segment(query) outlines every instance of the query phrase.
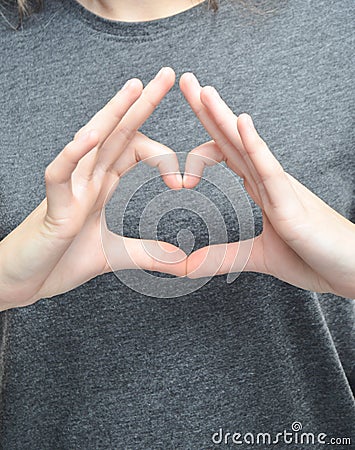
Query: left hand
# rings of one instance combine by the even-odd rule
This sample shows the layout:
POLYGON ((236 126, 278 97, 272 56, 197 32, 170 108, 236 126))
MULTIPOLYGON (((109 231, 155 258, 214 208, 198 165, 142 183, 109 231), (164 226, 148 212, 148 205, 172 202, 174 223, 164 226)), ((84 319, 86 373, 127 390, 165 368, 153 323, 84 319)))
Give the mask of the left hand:
POLYGON ((197 185, 206 165, 210 165, 223 161, 238 175, 243 179, 245 188, 251 197, 262 210, 263 222, 263 231, 254 241, 249 259, 244 267, 237 255, 239 243, 220 244, 202 248, 190 255, 187 262, 187 275, 192 278, 232 272, 249 271, 269 274, 298 287, 316 292, 328 292, 345 297, 355 298, 355 225, 333 209, 283 169, 266 144, 258 134, 249 115, 244 113, 237 117, 220 97, 215 89, 209 86, 201 87, 193 73, 184 73, 179 80, 180 87, 187 101, 213 140, 198 146, 187 157, 183 182, 185 188, 192 188, 197 185))

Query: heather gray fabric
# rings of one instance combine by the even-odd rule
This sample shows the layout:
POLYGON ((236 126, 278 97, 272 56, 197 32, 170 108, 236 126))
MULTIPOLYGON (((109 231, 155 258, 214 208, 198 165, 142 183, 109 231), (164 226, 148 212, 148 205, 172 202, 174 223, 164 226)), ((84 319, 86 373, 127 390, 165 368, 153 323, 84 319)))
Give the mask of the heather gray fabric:
MULTIPOLYGON (((227 433, 281 433, 296 421, 301 422, 304 432, 327 434, 328 443, 331 437, 350 437, 355 443, 355 370, 355 309, 353 300, 305 291, 266 275, 244 272, 230 285, 224 276, 215 277, 198 291, 173 299, 143 296, 125 286, 112 274, 103 275, 64 295, 39 301, 31 306, 1 312, 1 444, 3 449, 153 449, 264 448, 324 448, 324 444, 233 444, 227 433), (230 444, 219 444, 219 431, 230 444)), ((193 71, 203 85, 213 84, 236 113, 250 112, 259 132, 288 171, 343 215, 355 221, 354 90, 354 0, 291 0, 281 3, 277 13, 262 20, 237 3, 222 0, 218 13, 206 9, 206 2, 172 17, 144 23, 127 24, 98 18, 73 0, 45 0, 45 10, 26 21, 22 29, 16 33, 2 20, 0 72, 0 238, 4 237, 35 208, 45 195, 43 175, 46 166, 90 117, 107 102, 129 77, 138 76, 146 84, 164 64, 173 67, 178 77, 185 71, 193 71)), ((177 151, 186 151, 209 139, 176 85, 140 130, 177 151)), ((195 234, 195 249, 208 244, 207 230, 197 215, 180 209, 160 220, 158 238, 174 243, 179 229, 188 228, 195 234)), ((159 178, 134 195, 125 215, 125 234, 138 238, 139 218, 146 202, 166 188, 159 178)), ((203 181, 197 190, 215 201, 227 224, 229 241, 239 238, 233 210, 218 189, 203 181)), ((262 229, 260 210, 253 205, 257 235, 262 229)), ((16 23, 8 5, 7 17, 16 23)), ((352 448, 344 443, 334 448, 352 448)))

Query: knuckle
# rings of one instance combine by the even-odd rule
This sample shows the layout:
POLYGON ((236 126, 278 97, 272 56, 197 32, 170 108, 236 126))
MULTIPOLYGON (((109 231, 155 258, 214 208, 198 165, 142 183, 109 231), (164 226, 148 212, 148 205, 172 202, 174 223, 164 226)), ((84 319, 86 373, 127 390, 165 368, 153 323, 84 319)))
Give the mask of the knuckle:
POLYGON ((260 151, 261 150, 263 151, 267 149, 267 147, 265 143, 259 136, 255 136, 250 139, 249 143, 245 146, 245 150, 246 150, 245 156, 248 157, 248 155, 252 155, 260 151))
POLYGON ((216 117, 215 121, 218 128, 224 129, 226 124, 226 120, 223 116, 220 116, 216 117))
POLYGON ((228 153, 231 147, 231 143, 225 138, 221 138, 218 142, 218 146, 222 152, 223 153, 228 153))
POLYGON ((205 156, 205 154, 204 150, 200 148, 195 148, 197 149, 193 149, 190 153, 192 155, 201 157, 199 156, 205 156))
POLYGON ((71 161, 72 159, 72 154, 73 148, 75 144, 74 141, 69 142, 71 143, 66 144, 62 151, 60 156, 61 156, 67 160, 71 161))
POLYGON ((62 154, 66 156, 67 156, 67 152, 68 154, 71 150, 72 145, 71 142, 69 143, 67 143, 64 147, 62 151, 62 154))
POLYGON ((124 108, 123 109, 122 100, 121 96, 116 98, 113 98, 107 105, 106 111, 115 119, 119 121, 122 120, 123 114, 127 111, 129 106, 131 106, 131 101, 129 105, 124 108))
POLYGON ((102 111, 106 111, 116 119, 121 120, 125 114, 132 105, 137 99, 139 96, 137 92, 125 91, 119 91, 107 104, 102 111))
POLYGON ((122 124, 119 127, 118 133, 123 137, 124 141, 128 142, 131 141, 132 137, 134 136, 135 130, 132 130, 129 126, 122 124))
POLYGON ((44 177, 45 175, 45 180, 46 184, 51 184, 55 182, 55 168, 53 162, 46 167, 44 177))
POLYGON ((202 114, 204 110, 204 106, 203 105, 199 105, 194 108, 195 115, 201 120, 202 120, 202 114))
POLYGON ((83 127, 76 132, 73 138, 73 141, 77 139, 78 139, 78 137, 82 135, 86 130, 86 126, 84 127, 83 127))
POLYGON ((142 94, 142 101, 144 101, 150 108, 154 109, 158 106, 159 102, 157 101, 156 101, 148 95, 146 94, 142 94))
POLYGON ((206 165, 210 162, 212 158, 204 152, 202 150, 192 153, 191 151, 192 155, 192 161, 200 166, 202 165, 202 166, 206 164, 206 165))
POLYGON ((158 270, 158 266, 157 262, 154 257, 150 256, 149 259, 148 266, 148 270, 152 271, 156 271, 158 270))
POLYGON ((85 184, 85 185, 91 183, 94 177, 94 174, 92 173, 86 173, 81 175, 81 182, 85 184))

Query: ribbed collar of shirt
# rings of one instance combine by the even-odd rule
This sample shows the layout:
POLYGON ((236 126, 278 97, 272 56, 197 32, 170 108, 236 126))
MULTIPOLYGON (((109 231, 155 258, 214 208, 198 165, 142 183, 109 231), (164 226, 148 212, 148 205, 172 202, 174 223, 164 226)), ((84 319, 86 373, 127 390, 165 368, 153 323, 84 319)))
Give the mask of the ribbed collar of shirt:
POLYGON ((174 33, 179 28, 186 26, 186 23, 196 24, 202 21, 206 20, 206 14, 208 10, 208 2, 207 0, 177 14, 163 18, 149 21, 133 22, 118 21, 112 20, 99 16, 87 9, 76 0, 61 0, 64 7, 73 17, 81 21, 87 26, 92 28, 97 31, 107 34, 115 35, 128 40, 132 39, 147 40, 161 35, 174 33))

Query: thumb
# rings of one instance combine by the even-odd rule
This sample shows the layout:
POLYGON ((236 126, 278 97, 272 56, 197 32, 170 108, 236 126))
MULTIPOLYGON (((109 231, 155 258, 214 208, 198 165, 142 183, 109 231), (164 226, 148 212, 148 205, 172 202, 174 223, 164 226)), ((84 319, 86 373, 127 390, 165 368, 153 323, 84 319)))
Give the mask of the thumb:
POLYGON ((174 245, 166 242, 144 239, 139 239, 123 237, 109 231, 103 237, 102 243, 107 261, 112 271, 128 269, 139 269, 162 272, 182 277, 186 275, 186 261, 187 257, 186 253, 174 245))

